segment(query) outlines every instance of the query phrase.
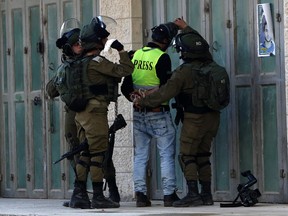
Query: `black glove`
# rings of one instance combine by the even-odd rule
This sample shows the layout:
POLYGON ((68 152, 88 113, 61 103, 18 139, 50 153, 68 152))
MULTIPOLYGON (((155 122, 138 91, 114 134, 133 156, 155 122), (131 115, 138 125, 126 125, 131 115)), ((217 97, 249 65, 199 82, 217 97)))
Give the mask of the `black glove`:
POLYGON ((124 49, 124 46, 117 40, 116 40, 111 44, 111 48, 113 48, 117 50, 118 51, 120 51, 124 49))
POLYGON ((132 60, 135 52, 135 50, 130 50, 128 53, 129 58, 132 60))

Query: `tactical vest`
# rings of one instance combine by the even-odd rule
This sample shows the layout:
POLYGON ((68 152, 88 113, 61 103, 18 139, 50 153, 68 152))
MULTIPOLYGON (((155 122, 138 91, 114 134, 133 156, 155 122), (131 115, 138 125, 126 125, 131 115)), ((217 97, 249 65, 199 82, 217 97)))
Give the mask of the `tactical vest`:
POLYGON ((86 57, 81 59, 75 60, 67 60, 62 64, 61 64, 57 70, 57 74, 54 81, 56 88, 60 95, 61 100, 63 101, 70 110, 77 112, 83 111, 86 107, 88 100, 94 97, 94 95, 89 89, 89 82, 87 76, 87 72, 86 74, 88 64, 92 57, 86 57))

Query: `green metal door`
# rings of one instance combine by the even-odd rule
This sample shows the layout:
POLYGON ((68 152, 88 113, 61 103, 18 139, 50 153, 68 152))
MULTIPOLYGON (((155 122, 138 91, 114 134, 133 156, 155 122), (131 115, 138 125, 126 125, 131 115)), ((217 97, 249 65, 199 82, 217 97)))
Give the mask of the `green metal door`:
POLYGON ((60 63, 60 52, 55 45, 56 40, 59 36, 59 31, 63 20, 74 17, 88 24, 95 13, 97 1, 88 0, 78 1, 73 0, 67 1, 47 0, 43 1, 35 0, 29 0, 21 1, 0 1, 1 11, 0 24, 1 32, 0 36, 1 46, 1 74, 1 107, 0 111, 4 116, 1 125, 4 130, 0 133, 0 138, 4 144, 1 148, 1 171, 2 175, 1 188, 1 195, 5 197, 46 198, 59 198, 70 197, 73 186, 74 175, 67 161, 54 165, 52 163, 68 150, 64 137, 64 132, 61 126, 64 122, 63 105, 58 99, 49 100, 45 92, 45 84, 55 75, 57 67, 60 63))
MULTIPOLYGON (((237 161, 230 159, 231 153, 233 151, 230 144, 231 142, 230 138, 231 130, 229 119, 229 111, 231 108, 231 104, 227 107, 221 111, 220 126, 216 137, 212 145, 212 150, 211 148, 212 156, 213 172, 212 176, 213 180, 214 195, 214 199, 219 200, 232 200, 233 198, 230 193, 230 166, 237 161)), ((210 40, 210 49, 212 52, 214 60, 220 65, 226 68, 231 78, 230 71, 229 59, 230 45, 230 28, 227 28, 228 23, 227 22, 230 18, 230 10, 228 9, 231 5, 232 1, 221 0, 219 1, 211 1, 209 5, 207 5, 209 13, 211 17, 211 30, 208 36, 213 40, 210 40)))
POLYGON ((3 47, 5 55, 2 58, 5 63, 4 74, 6 86, 4 94, 7 94, 3 102, 4 120, 5 130, 4 134, 5 146, 4 152, 5 160, 2 165, 5 171, 2 185, 3 196, 16 197, 31 197, 44 198, 46 195, 45 191, 46 183, 44 168, 45 154, 43 154, 44 146, 44 120, 43 116, 44 110, 42 105, 43 95, 41 90, 42 76, 42 62, 41 53, 39 49, 39 42, 41 41, 39 20, 40 16, 39 1, 30 0, 25 2, 13 1, 9 1, 9 9, 2 13, 2 24, 4 32, 2 41, 7 43, 3 47))
POLYGON ((284 74, 281 61, 283 54, 280 49, 276 49, 276 56, 262 57, 257 57, 257 4, 270 3, 274 29, 275 43, 280 44, 281 27, 282 23, 275 21, 277 11, 282 11, 283 1, 260 1, 238 0, 233 1, 223 0, 212 0, 211 5, 211 30, 213 54, 214 60, 229 69, 231 81, 231 105, 221 113, 221 127, 214 143, 214 179, 215 199, 220 200, 231 200, 237 196, 237 184, 245 183, 249 180, 241 176, 242 171, 251 170, 258 180, 257 186, 262 194, 260 201, 267 202, 282 202, 286 199, 284 195, 284 182, 286 166, 286 151, 286 135, 285 98, 283 93, 285 89, 283 82, 284 74))
MULTIPOLYGON (((257 186, 262 194, 260 200, 264 202, 282 202, 287 200, 285 181, 287 166, 287 162, 285 102, 284 70, 283 51, 279 48, 283 38, 283 24, 280 17, 283 12, 283 0, 252 1, 246 0, 208 0, 202 1, 194 0, 172 1, 151 1, 152 8, 146 7, 151 13, 152 20, 146 19, 155 25, 165 21, 171 21, 175 18, 183 16, 187 23, 200 32, 209 42, 212 54, 215 61, 226 68, 230 76, 231 82, 231 104, 221 112, 221 124, 217 135, 212 145, 212 158, 213 180, 212 187, 214 194, 214 199, 220 201, 230 201, 236 198, 238 184, 249 181, 240 175, 242 171, 251 170, 258 180, 257 186), (262 58, 257 56, 257 4, 270 3, 273 21, 276 49, 276 55, 262 58)), ((172 56, 174 68, 179 64, 176 53, 168 52, 172 56)), ((158 180, 156 189, 160 184, 159 177, 160 173, 156 174, 158 180)), ((185 184, 178 186, 185 192, 185 184)), ((182 172, 177 173, 178 179, 182 177, 182 172)), ((162 198, 157 194, 155 198, 162 198)))

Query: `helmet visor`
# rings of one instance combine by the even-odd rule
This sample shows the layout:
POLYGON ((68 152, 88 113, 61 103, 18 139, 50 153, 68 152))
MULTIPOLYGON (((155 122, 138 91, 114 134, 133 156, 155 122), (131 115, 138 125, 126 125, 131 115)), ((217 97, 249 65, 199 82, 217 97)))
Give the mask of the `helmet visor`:
POLYGON ((80 29, 81 27, 81 25, 79 21, 75 18, 72 18, 65 20, 62 25, 60 29, 60 38, 66 33, 71 31, 72 30, 76 28, 80 29))
POLYGON ((113 18, 106 16, 98 15, 100 16, 93 17, 90 24, 98 25, 102 28, 106 29, 106 27, 111 28, 109 29, 116 27, 117 23, 113 18))

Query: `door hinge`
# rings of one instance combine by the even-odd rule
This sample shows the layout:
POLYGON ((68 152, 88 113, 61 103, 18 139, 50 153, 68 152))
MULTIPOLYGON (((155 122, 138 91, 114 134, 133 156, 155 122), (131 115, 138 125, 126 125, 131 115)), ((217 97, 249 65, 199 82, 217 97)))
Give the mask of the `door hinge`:
POLYGON ((64 181, 66 181, 66 177, 65 173, 62 173, 61 179, 64 181))
POLYGON ((204 7, 204 11, 205 13, 209 13, 210 11, 210 6, 208 2, 206 2, 204 7))
POLYGON ((236 171, 233 169, 231 169, 230 172, 230 178, 236 178, 236 171))
POLYGON ((24 54, 27 54, 28 52, 28 47, 24 47, 24 54))
POLYGON ((280 176, 281 178, 285 178, 286 177, 286 173, 285 173, 284 169, 280 169, 280 176))
POLYGON ((41 54, 44 54, 44 42, 41 41, 37 43, 37 52, 41 54))
POLYGON ((11 49, 9 47, 7 50, 7 55, 10 56, 11 54, 11 49))
POLYGON ((226 25, 226 27, 230 29, 232 27, 232 23, 231 20, 227 20, 226 25))
POLYGON ((2 182, 3 178, 2 174, 0 174, 0 182, 2 182))
POLYGON ((29 183, 31 180, 31 175, 29 174, 27 174, 26 178, 29 183))
POLYGON ((276 17, 277 22, 281 22, 282 20, 281 15, 282 14, 278 13, 277 12, 276 17))

